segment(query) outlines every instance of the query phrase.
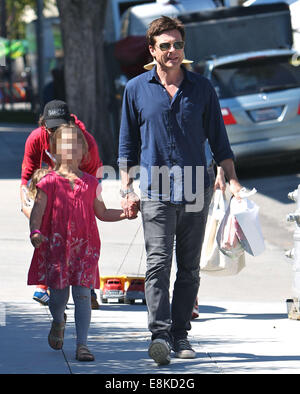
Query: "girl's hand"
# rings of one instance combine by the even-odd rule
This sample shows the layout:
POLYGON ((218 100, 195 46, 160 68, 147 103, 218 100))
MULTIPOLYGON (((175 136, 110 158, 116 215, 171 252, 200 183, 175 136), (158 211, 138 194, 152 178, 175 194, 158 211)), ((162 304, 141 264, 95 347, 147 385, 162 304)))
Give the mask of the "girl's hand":
POLYGON ((126 218, 131 219, 135 219, 137 216, 138 212, 140 208, 140 200, 138 196, 135 192, 130 192, 125 197, 121 199, 121 206, 126 217, 126 218))
POLYGON ((128 217, 124 212, 124 210, 122 213, 120 217, 121 219, 125 219, 132 220, 136 219, 138 216, 139 209, 137 205, 135 205, 130 207, 130 214, 128 217))
POLYGON ((41 234, 38 233, 34 234, 33 234, 30 240, 31 240, 31 242, 34 247, 35 248, 39 248, 41 244, 45 241, 45 237, 41 234))

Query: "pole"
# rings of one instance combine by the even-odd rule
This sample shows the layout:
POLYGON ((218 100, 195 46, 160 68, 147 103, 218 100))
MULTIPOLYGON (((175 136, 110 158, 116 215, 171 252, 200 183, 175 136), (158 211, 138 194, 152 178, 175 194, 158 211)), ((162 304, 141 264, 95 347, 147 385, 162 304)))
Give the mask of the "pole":
POLYGON ((4 38, 8 37, 7 36, 6 19, 6 0, 1 0, 1 36, 4 38))
POLYGON ((38 81, 38 89, 39 103, 40 107, 39 112, 41 112, 41 108, 43 103, 43 93, 45 76, 44 75, 44 32, 43 9, 43 0, 36 0, 37 12, 36 32, 37 36, 37 59, 38 81))
MULTIPOLYGON (((7 34, 6 19, 7 21, 6 12, 6 0, 1 0, 1 37, 6 38, 7 38, 7 34)), ((6 108, 5 107, 4 96, 1 104, 1 108, 2 110, 6 108)), ((5 54, 3 60, 4 60, 4 64, 0 64, 0 66, 4 66, 7 67, 6 59, 5 54)), ((5 83, 4 81, 3 83, 5 83)))
POLYGON ((299 306, 300 288, 300 185, 298 185, 298 188, 292 192, 288 194, 288 198, 296 202, 297 203, 297 207, 295 212, 288 215, 286 220, 289 222, 295 222, 295 229, 293 237, 294 241, 294 248, 290 256, 293 258, 293 270, 294 274, 293 283, 293 289, 294 297, 292 307, 289 313, 289 318, 296 320, 300 320, 300 310, 299 306))

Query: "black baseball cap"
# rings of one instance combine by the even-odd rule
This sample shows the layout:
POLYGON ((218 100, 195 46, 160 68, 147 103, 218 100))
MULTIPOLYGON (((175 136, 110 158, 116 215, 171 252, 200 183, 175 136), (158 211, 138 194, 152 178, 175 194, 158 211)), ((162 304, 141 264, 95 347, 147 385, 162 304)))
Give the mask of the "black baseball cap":
POLYGON ((64 101, 58 100, 52 100, 45 105, 43 115, 44 120, 47 128, 51 129, 60 126, 61 124, 68 123, 70 120, 70 115, 69 111, 68 106, 64 101))

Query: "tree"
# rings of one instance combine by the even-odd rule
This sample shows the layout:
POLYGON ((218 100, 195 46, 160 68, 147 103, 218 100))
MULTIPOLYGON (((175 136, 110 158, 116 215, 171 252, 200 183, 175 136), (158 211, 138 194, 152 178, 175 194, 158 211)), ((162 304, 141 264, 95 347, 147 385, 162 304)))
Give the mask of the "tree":
MULTIPOLYGON (((7 38, 12 39, 20 39, 25 38, 25 23, 22 19, 22 16, 26 7, 29 7, 36 10, 36 0, 0 0, 1 4, 1 10, 5 15, 5 20, 1 23, 5 23, 5 27, 1 25, 1 31, 6 30, 7 38)), ((44 0, 44 7, 47 8, 49 4, 50 0, 44 0)))
POLYGON ((60 16, 64 53, 64 60, 66 91, 67 101, 71 111, 79 117, 85 124, 87 128, 94 136, 98 143, 100 155, 105 165, 112 165, 116 164, 116 142, 111 132, 108 118, 107 89, 105 81, 105 74, 103 29, 107 4, 107 0, 57 0, 57 4, 60 16))

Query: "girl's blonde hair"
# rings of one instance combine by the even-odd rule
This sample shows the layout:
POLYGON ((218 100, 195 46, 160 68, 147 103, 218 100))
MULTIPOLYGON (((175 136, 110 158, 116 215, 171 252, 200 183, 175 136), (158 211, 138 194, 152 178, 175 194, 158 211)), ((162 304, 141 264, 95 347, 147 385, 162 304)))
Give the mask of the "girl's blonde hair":
MULTIPOLYGON (((83 151, 83 159, 86 159, 88 155, 88 144, 84 135, 82 131, 77 125, 69 124, 62 124, 62 125, 58 127, 56 131, 52 134, 50 136, 50 151, 52 154, 56 154, 57 150, 57 144, 58 140, 62 138, 62 132, 65 130, 71 130, 73 135, 77 135, 77 140, 81 142, 82 143, 83 151)), ((58 169, 60 165, 59 160, 58 162, 57 160, 55 165, 54 170, 58 169)))
POLYGON ((36 187, 37 183, 49 172, 49 169, 43 168, 39 169, 37 169, 33 174, 30 182, 28 186, 28 197, 33 200, 34 200, 37 192, 37 188, 36 187))

